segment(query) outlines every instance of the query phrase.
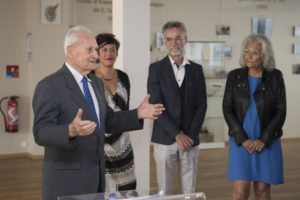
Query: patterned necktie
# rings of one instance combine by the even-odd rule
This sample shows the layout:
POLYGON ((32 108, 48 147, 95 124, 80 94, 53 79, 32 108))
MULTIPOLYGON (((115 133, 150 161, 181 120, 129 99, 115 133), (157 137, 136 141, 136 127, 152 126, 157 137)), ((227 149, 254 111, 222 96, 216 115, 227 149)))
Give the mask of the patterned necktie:
POLYGON ((87 78, 85 77, 82 78, 83 85, 84 95, 87 102, 93 115, 98 128, 100 131, 100 125, 96 112, 92 97, 88 86, 87 78))

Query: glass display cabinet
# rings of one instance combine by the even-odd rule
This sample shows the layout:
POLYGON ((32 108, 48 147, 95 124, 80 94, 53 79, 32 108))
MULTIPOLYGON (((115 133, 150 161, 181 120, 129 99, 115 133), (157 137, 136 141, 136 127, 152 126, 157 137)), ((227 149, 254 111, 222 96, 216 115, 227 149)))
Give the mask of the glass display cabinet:
POLYGON ((200 140, 200 148, 206 149, 209 148, 221 148, 225 147, 225 137, 224 130, 225 122, 223 117, 222 108, 223 93, 224 93, 226 78, 224 55, 225 43, 219 41, 215 42, 211 41, 192 41, 187 43, 185 49, 185 53, 188 59, 193 61, 202 65, 206 81, 207 97, 207 106, 208 104, 205 120, 202 128, 199 134, 200 140))

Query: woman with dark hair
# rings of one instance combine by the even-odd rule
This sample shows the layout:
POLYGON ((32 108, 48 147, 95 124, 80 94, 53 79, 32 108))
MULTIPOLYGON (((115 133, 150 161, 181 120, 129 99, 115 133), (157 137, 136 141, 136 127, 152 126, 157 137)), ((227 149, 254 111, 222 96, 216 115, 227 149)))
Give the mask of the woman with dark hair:
POLYGON ((282 152, 280 138, 283 134, 282 127, 284 123, 286 115, 286 95, 283 77, 281 71, 275 68, 275 62, 271 43, 265 35, 250 35, 244 39, 241 49, 240 63, 241 68, 233 70, 228 75, 223 102, 223 113, 227 124, 229 128, 229 144, 230 148, 229 152, 228 173, 227 180, 234 181, 233 200, 245 200, 249 198, 252 180, 256 200, 267 200, 271 199, 270 190, 271 184, 283 184, 284 180, 283 173, 283 165, 282 152))
MULTIPOLYGON (((113 34, 100 34, 95 37, 99 48, 99 64, 94 73, 101 78, 104 84, 106 103, 115 111, 123 111, 129 109, 130 85, 128 75, 123 71, 113 68, 117 57, 120 44, 113 34)), ((105 142, 104 146, 105 154, 105 168, 106 192, 120 191, 125 190, 132 190, 136 189, 136 182, 133 150, 131 144, 129 133, 125 132, 116 134, 105 133, 105 142)))

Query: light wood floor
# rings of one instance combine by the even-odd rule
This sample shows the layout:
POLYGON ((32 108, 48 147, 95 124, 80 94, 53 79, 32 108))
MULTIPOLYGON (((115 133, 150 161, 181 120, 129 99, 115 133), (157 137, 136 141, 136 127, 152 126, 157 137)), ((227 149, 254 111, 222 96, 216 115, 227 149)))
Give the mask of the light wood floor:
MULTIPOLYGON (((228 147, 228 146, 224 149, 200 150, 199 155, 197 180, 196 191, 205 193, 208 200, 227 200, 231 199, 232 190, 233 186, 233 182, 229 182, 226 178, 227 172, 228 147)), ((282 141, 284 165, 284 173, 285 183, 281 185, 271 187, 271 196, 272 200, 300 200, 300 139, 290 139, 282 141)), ((156 180, 156 173, 155 162, 151 153, 151 157, 150 166, 151 166, 150 177, 151 177, 150 182, 151 187, 157 187, 156 180)), ((174 193, 179 193, 179 184, 178 177, 176 177, 174 188, 174 193)), ((249 198, 255 200, 252 194, 249 198)))
MULTIPOLYGON (((41 191, 41 182, 42 160, 33 160, 26 158, 8 158, 4 159, 0 159, 0 200, 37 200, 41 199, 40 193, 41 191)), ((225 149, 203 150, 200 151, 198 172, 197 177, 197 191, 201 191, 205 192, 209 200, 224 200, 231 199, 232 186, 232 182, 228 182, 226 179, 228 152, 227 146, 225 149)), ((300 199, 300 139, 282 141, 284 161, 285 184, 277 186, 272 186, 272 200, 296 200, 300 199)), ((156 171, 152 151, 151 152, 150 157, 151 161, 150 174, 150 187, 157 187, 156 180, 156 171)), ((174 191, 175 193, 179 193, 178 179, 176 179, 174 191)), ((251 195, 250 199, 254 199, 251 195)))

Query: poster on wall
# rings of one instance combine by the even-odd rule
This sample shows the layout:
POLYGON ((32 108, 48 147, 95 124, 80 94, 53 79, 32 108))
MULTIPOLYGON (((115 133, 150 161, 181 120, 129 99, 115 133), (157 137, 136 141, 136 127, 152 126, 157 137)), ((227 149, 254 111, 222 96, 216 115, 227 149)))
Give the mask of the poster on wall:
POLYGON ((224 58, 227 59, 231 59, 232 55, 232 47, 228 46, 224 46, 224 58))
POLYGON ((300 64, 295 64, 292 66, 292 70, 293 74, 298 74, 299 76, 300 72, 300 64))
POLYGON ((230 26, 221 24, 222 25, 217 25, 216 28, 216 34, 219 35, 230 35, 230 26))
POLYGON ((300 54, 300 43, 295 43, 293 46, 293 53, 296 54, 300 54))
POLYGON ((157 32, 156 35, 156 47, 159 48, 165 48, 164 37, 163 33, 157 32))
POLYGON ((294 26, 294 30, 293 33, 295 34, 292 34, 296 37, 300 37, 300 26, 294 26))
POLYGON ((252 33, 255 34, 272 35, 272 19, 270 18, 252 18, 252 33))

